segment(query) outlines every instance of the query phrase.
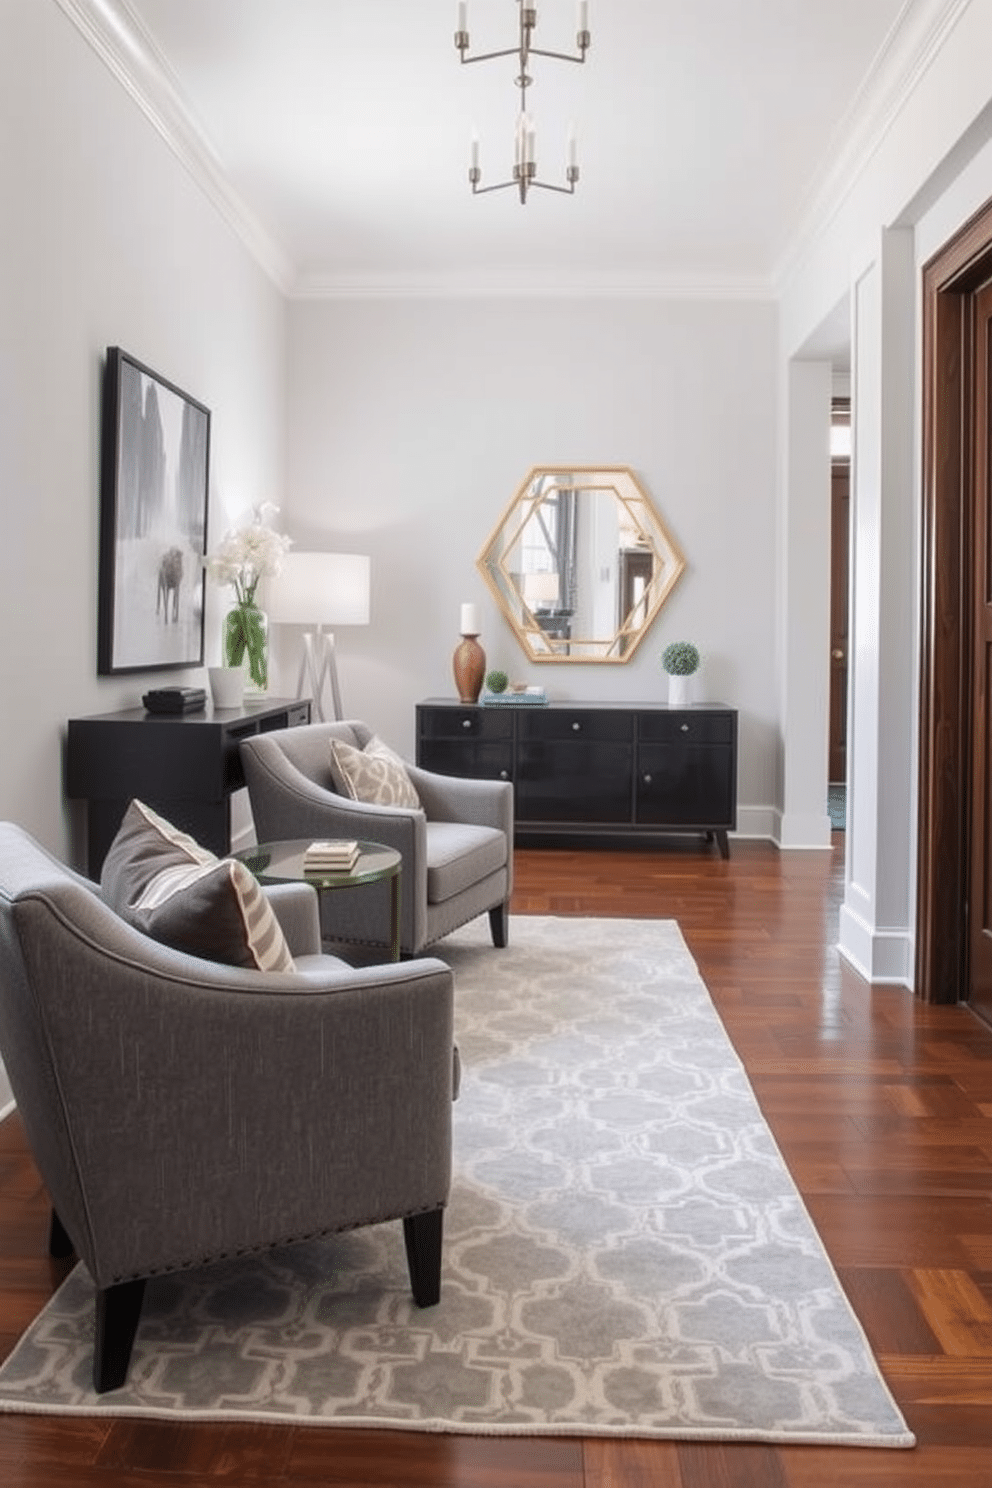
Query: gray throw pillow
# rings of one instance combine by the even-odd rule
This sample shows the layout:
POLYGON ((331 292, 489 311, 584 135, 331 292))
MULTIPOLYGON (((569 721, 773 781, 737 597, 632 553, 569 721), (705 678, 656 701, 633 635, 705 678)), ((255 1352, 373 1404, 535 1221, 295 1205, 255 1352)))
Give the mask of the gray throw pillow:
POLYGON ((336 739, 330 740, 330 769, 336 790, 348 799, 363 803, 417 809, 422 804, 401 757, 374 735, 362 750, 336 739))
POLYGON ((136 799, 129 806, 105 860, 101 875, 101 892, 106 902, 126 921, 162 944, 212 961, 269 972, 294 971, 294 963, 273 910, 252 873, 239 860, 218 858, 136 799))

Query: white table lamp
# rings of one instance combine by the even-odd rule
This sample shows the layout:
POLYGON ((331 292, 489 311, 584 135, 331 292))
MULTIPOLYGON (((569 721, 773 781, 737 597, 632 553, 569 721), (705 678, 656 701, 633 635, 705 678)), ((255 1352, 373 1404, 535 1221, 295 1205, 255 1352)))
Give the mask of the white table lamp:
POLYGON ((326 679, 330 681, 334 719, 342 718, 334 633, 324 630, 324 626, 369 624, 370 614, 370 558, 363 555, 316 552, 299 552, 294 550, 285 555, 280 574, 269 581, 266 596, 266 609, 272 623, 310 626, 304 635, 304 654, 301 661, 297 695, 302 697, 308 680, 317 718, 324 722, 323 692, 326 679))

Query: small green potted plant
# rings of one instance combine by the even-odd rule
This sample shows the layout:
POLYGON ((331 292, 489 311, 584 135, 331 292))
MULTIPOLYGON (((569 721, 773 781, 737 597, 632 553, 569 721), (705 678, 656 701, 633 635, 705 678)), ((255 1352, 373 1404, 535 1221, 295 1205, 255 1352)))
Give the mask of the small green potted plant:
POLYGON ((691 679, 699 668, 700 662, 700 654, 698 649, 692 642, 677 641, 667 644, 661 657, 663 667, 669 678, 668 697, 670 706, 685 706, 691 699, 692 684, 691 679))
POLYGON ((505 692, 509 684, 509 679, 507 673, 500 669, 492 669, 487 674, 485 680, 488 691, 492 694, 498 695, 505 692))

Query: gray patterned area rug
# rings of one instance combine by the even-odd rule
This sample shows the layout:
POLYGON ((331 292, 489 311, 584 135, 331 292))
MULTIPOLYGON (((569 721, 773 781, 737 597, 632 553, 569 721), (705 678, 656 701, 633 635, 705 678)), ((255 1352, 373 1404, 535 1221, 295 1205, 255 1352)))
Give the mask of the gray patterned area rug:
POLYGON ((484 918, 445 941, 440 952, 454 968, 463 1083, 455 1111, 455 1179, 446 1221, 442 1302, 422 1312, 412 1304, 398 1222, 149 1283, 128 1383, 100 1398, 90 1391, 92 1290, 86 1270, 77 1266, 0 1371, 0 1407, 12 1410, 269 1421, 458 1432, 606 1435, 906 1447, 914 1444, 760 1112, 736 1054, 674 922, 516 917, 506 951, 493 950, 484 918))

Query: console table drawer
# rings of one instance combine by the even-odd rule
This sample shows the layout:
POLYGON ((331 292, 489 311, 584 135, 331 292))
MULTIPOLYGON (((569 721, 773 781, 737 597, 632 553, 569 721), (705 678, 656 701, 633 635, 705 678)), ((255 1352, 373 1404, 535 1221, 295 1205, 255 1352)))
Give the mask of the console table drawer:
POLYGON ((580 740, 591 742, 610 742, 629 743, 632 738, 631 715, 623 710, 611 711, 600 711, 580 709, 556 708, 552 709, 536 709, 526 712, 522 710, 518 722, 518 737, 520 742, 580 740))
POLYGON ((706 744, 733 744, 735 715, 728 711, 708 711, 689 709, 673 709, 665 711, 638 714, 638 740, 649 743, 706 744))

